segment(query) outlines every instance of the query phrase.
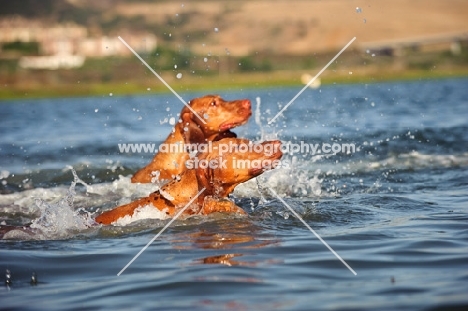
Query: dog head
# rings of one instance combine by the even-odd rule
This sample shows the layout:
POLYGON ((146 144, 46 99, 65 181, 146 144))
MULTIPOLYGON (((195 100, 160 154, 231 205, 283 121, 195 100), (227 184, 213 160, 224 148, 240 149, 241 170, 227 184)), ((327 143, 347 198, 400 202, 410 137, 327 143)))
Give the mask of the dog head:
POLYGON ((247 99, 230 101, 226 101, 217 95, 208 95, 203 97, 192 99, 189 103, 190 107, 184 107, 181 112, 181 121, 182 132, 184 136, 185 143, 199 143, 209 141, 213 141, 228 137, 235 137, 234 133, 230 132, 230 129, 245 124, 251 115, 251 102, 247 99))
POLYGON ((246 139, 226 138, 212 143, 212 151, 198 154, 197 158, 198 162, 197 171, 197 176, 202 186, 206 188, 206 195, 212 195, 220 197, 225 197, 232 192, 237 185, 258 176, 267 170, 273 169, 279 165, 282 155, 281 148, 281 142, 277 140, 273 141, 266 141, 262 143, 254 143, 246 139))

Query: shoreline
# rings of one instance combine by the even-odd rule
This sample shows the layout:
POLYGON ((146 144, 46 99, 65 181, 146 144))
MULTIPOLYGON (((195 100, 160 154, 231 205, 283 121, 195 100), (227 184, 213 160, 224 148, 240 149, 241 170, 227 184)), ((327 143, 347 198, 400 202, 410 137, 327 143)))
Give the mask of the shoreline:
MULTIPOLYGON (((147 79, 128 82, 63 84, 45 85, 40 84, 28 85, 12 85, 4 84, 0 86, 0 101, 10 100, 52 98, 114 96, 162 94, 171 92, 155 77, 150 75, 147 79)), ((315 69, 307 71, 280 71, 245 73, 236 73, 219 76, 218 75, 194 76, 176 80, 169 72, 162 76, 164 80, 174 88, 175 92, 200 91, 215 92, 230 91, 242 88, 253 89, 257 88, 272 87, 305 86, 301 81, 301 75, 305 73, 314 74, 315 69)), ((378 70, 366 70, 360 69, 339 70, 324 72, 321 76, 321 85, 369 83, 376 83, 394 81, 406 81, 459 78, 468 77, 468 68, 436 70, 414 70, 392 71, 385 68, 378 68, 378 70)))

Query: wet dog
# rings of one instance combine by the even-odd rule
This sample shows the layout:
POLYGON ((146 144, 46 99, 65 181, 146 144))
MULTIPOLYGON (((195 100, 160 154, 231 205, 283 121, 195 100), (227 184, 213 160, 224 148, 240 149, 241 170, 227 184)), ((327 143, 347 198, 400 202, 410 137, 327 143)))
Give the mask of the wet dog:
POLYGON ((149 164, 135 173, 131 179, 132 183, 151 183, 156 178, 162 180, 170 180, 175 178, 186 170, 185 163, 189 158, 189 152, 185 150, 184 145, 200 144, 218 140, 229 137, 236 137, 236 135, 229 130, 235 127, 245 124, 251 115, 251 104, 248 99, 229 101, 223 100, 220 96, 214 95, 208 95, 203 97, 193 99, 188 103, 192 110, 185 106, 180 113, 180 121, 175 126, 172 132, 163 143, 168 149, 173 148, 172 150, 164 150, 157 153, 149 164), (177 148, 177 146, 182 146, 182 148, 177 148))
POLYGON ((183 164, 190 168, 182 173, 179 179, 173 180, 157 191, 145 197, 103 213, 95 219, 97 223, 108 225, 125 216, 132 216, 137 208, 147 206, 152 206, 164 212, 169 216, 174 216, 178 211, 186 206, 198 193, 202 191, 195 201, 185 210, 185 214, 190 215, 198 214, 207 215, 216 212, 223 212, 245 214, 243 210, 227 198, 237 185, 258 176, 267 170, 275 168, 279 165, 282 154, 279 141, 267 141, 260 144, 254 144, 248 140, 235 138, 226 138, 212 143, 212 151, 201 152, 183 164))

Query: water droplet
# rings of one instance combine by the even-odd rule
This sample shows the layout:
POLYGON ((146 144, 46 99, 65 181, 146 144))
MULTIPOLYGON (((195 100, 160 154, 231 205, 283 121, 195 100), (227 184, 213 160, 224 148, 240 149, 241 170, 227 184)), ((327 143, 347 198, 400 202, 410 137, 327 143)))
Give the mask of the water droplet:
POLYGON ((351 71, 349 71, 349 75, 352 75, 354 73, 351 71))
POLYGON ((93 110, 95 111, 96 114, 99 110, 100 109, 98 109, 93 110))
POLYGON ((203 60, 205 63, 208 61, 208 58, 205 57, 203 60))
POLYGON ((173 117, 172 116, 169 120, 169 124, 171 125, 175 125, 176 121, 175 123, 175 118, 173 117))
POLYGON ((175 63, 174 68, 175 69, 177 69, 177 65, 175 63))
POLYGON ((182 73, 179 73, 176 75, 177 79, 181 79, 182 77, 182 73))
POLYGON ((216 26, 214 29, 215 32, 219 32, 219 30, 216 26))
POLYGON ((361 13, 362 11, 362 9, 360 7, 356 7, 356 13, 361 13))
POLYGON ((11 273, 10 270, 6 269, 5 278, 5 284, 7 285, 11 285, 12 283, 11 277, 11 273))
POLYGON ((204 116, 203 114, 204 119, 208 119, 209 117, 209 115, 205 113, 204 116))
POLYGON ((113 96, 113 93, 109 93, 109 96, 113 96))
POLYGON ((370 52, 369 48, 368 50, 367 48, 366 53, 369 54, 370 52))
POLYGON ((170 111, 170 107, 167 107, 166 110, 167 111, 169 112, 170 111))
POLYGON ((371 56, 374 57, 375 57, 375 54, 373 52, 371 56))
POLYGON ((33 272, 31 278, 30 284, 33 285, 37 285, 38 279, 37 281, 37 276, 35 272, 33 272))
POLYGON ((150 91, 152 89, 148 88, 147 87, 147 91, 150 91))
POLYGON ((373 103, 372 101, 371 106, 374 107, 375 105, 374 101, 373 103))

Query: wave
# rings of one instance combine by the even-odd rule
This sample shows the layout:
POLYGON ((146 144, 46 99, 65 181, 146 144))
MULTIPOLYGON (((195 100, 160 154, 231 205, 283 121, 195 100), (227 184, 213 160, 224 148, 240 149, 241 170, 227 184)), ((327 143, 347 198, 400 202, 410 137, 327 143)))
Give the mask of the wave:
MULTIPOLYGON (((0 231, 2 226, 28 226, 34 231, 22 230, 14 230, 7 233, 3 238, 16 239, 66 239, 82 234, 86 235, 93 234, 102 229, 94 223, 94 216, 103 210, 127 203, 139 197, 143 197, 156 190, 156 186, 151 184, 132 184, 129 176, 120 175, 128 170, 118 166, 113 171, 106 168, 83 169, 76 171, 71 169, 73 177, 70 186, 70 170, 36 171, 32 178, 30 174, 10 176, 7 172, 2 172, 0 176, 3 191, 8 192, 0 196, 0 231), (103 181, 94 183, 82 180, 78 176, 89 176, 90 170, 96 170, 106 176, 103 181), (31 180, 39 180, 45 187, 37 187, 31 180)), ((446 169, 468 167, 468 153, 453 155, 434 155, 411 152, 392 155, 383 159, 379 159, 370 157, 365 161, 351 157, 313 157, 309 159, 285 155, 285 160, 289 161, 290 166, 266 172, 262 175, 238 186, 232 196, 240 206, 252 214, 267 203, 277 200, 274 193, 284 198, 293 200, 292 206, 302 215, 306 212, 302 203, 323 200, 372 190, 362 184, 362 179, 367 181, 382 178, 382 172, 446 169), (348 189, 343 189, 338 186, 340 179, 348 179, 348 189), (348 176, 358 177, 355 185, 350 184, 348 176)), ((165 223, 166 217, 154 209, 142 208, 134 217, 123 219, 115 225, 122 228, 130 224, 140 226, 138 230, 146 230, 165 223)), ((288 216, 266 208, 267 215, 272 211, 282 217, 288 216)), ((128 231, 119 228, 119 233, 128 231)))

